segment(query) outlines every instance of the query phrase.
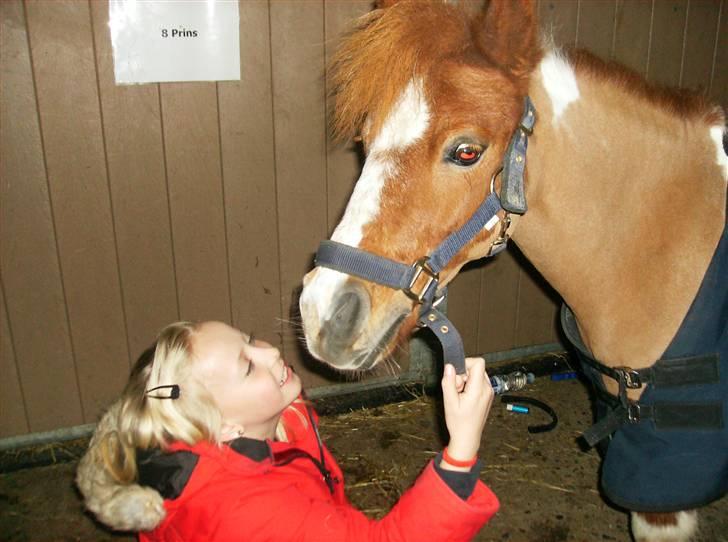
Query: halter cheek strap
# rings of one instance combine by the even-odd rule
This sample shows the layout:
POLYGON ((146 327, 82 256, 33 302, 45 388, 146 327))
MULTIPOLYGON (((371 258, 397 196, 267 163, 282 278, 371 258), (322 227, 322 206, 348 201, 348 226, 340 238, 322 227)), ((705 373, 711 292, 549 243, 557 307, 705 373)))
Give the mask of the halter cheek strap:
POLYGON ((535 110, 529 98, 525 98, 525 109, 520 123, 510 141, 504 157, 502 183, 500 197, 503 208, 509 212, 522 215, 527 211, 524 183, 524 177, 528 137, 532 133, 535 122, 535 110))
MULTIPOLYGON (((532 132, 535 116, 535 110, 530 100, 526 96, 523 116, 510 142, 503 161, 503 185, 500 198, 493 190, 464 225, 450 235, 436 247, 432 253, 408 265, 347 245, 329 239, 321 242, 315 258, 316 265, 329 268, 395 289, 401 290, 417 304, 421 304, 418 325, 432 330, 441 343, 445 362, 454 364, 457 374, 465 373, 464 350, 461 338, 455 327, 437 307, 446 295, 446 288, 439 289, 439 274, 459 251, 485 228, 489 230, 499 221, 497 214, 502 210, 521 213, 526 210, 523 180, 528 135, 532 132)), ((488 257, 505 249, 507 238, 505 226, 489 250, 488 257)), ((511 222, 506 215, 505 223, 511 222)))

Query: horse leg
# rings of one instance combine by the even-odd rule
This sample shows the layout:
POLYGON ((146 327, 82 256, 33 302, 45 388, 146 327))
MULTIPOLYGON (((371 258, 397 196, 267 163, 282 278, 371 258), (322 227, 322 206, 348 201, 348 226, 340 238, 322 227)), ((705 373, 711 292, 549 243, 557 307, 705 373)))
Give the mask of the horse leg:
POLYGON ((632 533, 636 542, 688 542, 697 533, 698 522, 697 511, 692 510, 672 513, 649 513, 631 512, 631 523, 632 533))

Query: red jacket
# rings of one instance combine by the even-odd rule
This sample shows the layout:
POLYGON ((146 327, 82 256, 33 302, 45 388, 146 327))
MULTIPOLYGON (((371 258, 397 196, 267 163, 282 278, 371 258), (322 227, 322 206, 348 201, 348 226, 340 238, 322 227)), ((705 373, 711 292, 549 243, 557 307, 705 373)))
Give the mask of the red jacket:
MULTIPOLYGON (((265 442, 242 438, 220 447, 205 442, 191 447, 180 443, 173 445, 172 451, 186 451, 198 455, 197 462, 177 498, 164 500, 167 517, 153 532, 139 533, 142 542, 181 541, 327 541, 334 542, 375 541, 406 541, 453 542, 470 540, 498 509, 499 503, 492 491, 479 480, 467 502, 455 494, 436 471, 431 461, 410 489, 406 491, 388 514, 380 520, 371 520, 351 505, 345 497, 340 467, 325 447, 320 450, 315 429, 310 422, 306 424, 294 412, 285 411, 290 442, 265 442), (280 458, 298 454, 297 450, 303 450, 317 460, 323 452, 326 466, 332 475, 331 491, 315 462, 305 457, 298 457, 284 465, 280 458)), ((305 406, 296 402, 295 407, 305 416, 305 406)), ((195 458, 191 453, 180 454, 195 458)))

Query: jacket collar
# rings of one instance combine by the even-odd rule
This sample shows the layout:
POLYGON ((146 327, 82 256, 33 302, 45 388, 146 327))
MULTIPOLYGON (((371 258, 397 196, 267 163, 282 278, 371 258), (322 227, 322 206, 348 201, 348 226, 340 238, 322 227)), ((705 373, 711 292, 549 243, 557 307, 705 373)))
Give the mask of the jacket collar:
POLYGON ((316 415, 301 401, 293 403, 293 409, 288 409, 283 413, 290 442, 273 442, 241 437, 225 443, 221 446, 208 442, 202 442, 192 445, 181 442, 175 442, 164 452, 158 449, 147 451, 137 450, 137 464, 139 468, 139 484, 154 488, 166 499, 177 499, 189 482, 193 485, 204 484, 207 477, 212 475, 212 469, 205 469, 190 481, 191 476, 200 458, 217 465, 221 468, 240 474, 257 474, 269 471, 273 468, 273 454, 284 454, 292 449, 299 448, 315 450, 316 446, 316 415))
POLYGON ((270 468, 273 456, 270 442, 244 437, 239 437, 220 446, 207 442, 201 442, 191 446, 181 442, 173 443, 166 452, 159 449, 147 450, 137 450, 138 483, 143 486, 151 487, 160 493, 164 499, 175 500, 182 492, 186 486, 201 457, 208 457, 229 468, 239 471, 256 472, 270 468))
POLYGON ((261 462, 266 459, 272 459, 272 452, 270 442, 244 437, 240 437, 226 443, 230 448, 239 454, 244 456, 256 462, 261 462))

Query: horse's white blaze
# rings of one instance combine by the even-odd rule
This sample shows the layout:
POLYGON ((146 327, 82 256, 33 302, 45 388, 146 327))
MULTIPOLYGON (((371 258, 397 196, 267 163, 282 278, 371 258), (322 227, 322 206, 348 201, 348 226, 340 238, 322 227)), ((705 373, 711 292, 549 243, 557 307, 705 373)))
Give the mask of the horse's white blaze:
POLYGON ((369 154, 365 163, 360 177, 355 186, 344 216, 332 235, 331 239, 351 246, 358 246, 363 234, 363 227, 379 213, 381 194, 385 181, 393 172, 393 164, 379 153, 374 151, 369 154))
POLYGON ((406 148, 423 136, 429 124, 430 113, 428 104, 424 97, 421 83, 417 81, 411 81, 403 92, 384 123, 380 132, 372 144, 371 151, 392 150, 400 150, 406 148))
POLYGON ((723 126, 715 126, 710 128, 710 136, 713 140, 716 146, 717 156, 716 163, 723 168, 723 174, 724 180, 728 180, 728 156, 725 151, 723 145, 723 137, 725 129, 723 126))
POLYGON ((664 542, 686 542, 691 539, 697 530, 698 523, 697 512, 693 511, 681 511, 676 513, 677 525, 657 526, 647 523, 641 515, 633 512, 631 515, 632 523, 632 531, 636 540, 640 541, 644 540, 647 541, 658 540, 664 542))
MULTIPOLYGON (((388 152, 405 149, 423 136, 429 124, 430 110, 419 82, 411 81, 403 92, 390 113, 372 144, 360 177, 357 182, 346 209, 344 216, 332 235, 332 240, 352 246, 358 246, 362 238, 364 226, 373 220, 379 214, 381 193, 386 180, 394 175, 396 169, 394 163, 386 157, 388 152)), ((301 298, 302 316, 306 318, 307 309, 315 308, 319 318, 325 317, 334 293, 346 279, 347 275, 325 268, 318 268, 315 277, 305 285, 301 298)))
POLYGON ((553 114, 552 123, 557 123, 569 105, 579 99, 580 95, 579 88, 576 79, 575 73, 571 65, 560 55, 555 51, 550 51, 540 63, 540 71, 543 85, 552 103, 553 114))
MULTIPOLYGON (((357 246, 361 240, 364 225, 377 215, 379 209, 381 190, 387 177, 391 172, 392 166, 389 161, 379 159, 371 152, 365 163, 360 177, 355 186, 344 216, 332 235, 332 240, 352 246, 357 246)), ((326 268, 318 268, 315 279, 305 286, 301 299, 302 306, 306 304, 313 304, 320 318, 326 315, 325 307, 330 307, 333 295, 346 280, 348 275, 326 268)))

